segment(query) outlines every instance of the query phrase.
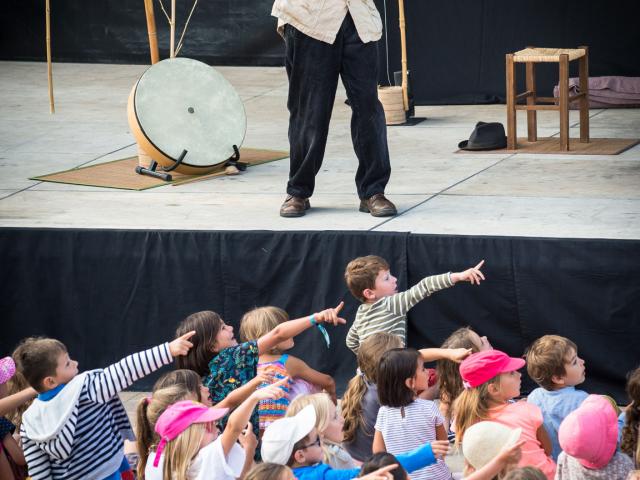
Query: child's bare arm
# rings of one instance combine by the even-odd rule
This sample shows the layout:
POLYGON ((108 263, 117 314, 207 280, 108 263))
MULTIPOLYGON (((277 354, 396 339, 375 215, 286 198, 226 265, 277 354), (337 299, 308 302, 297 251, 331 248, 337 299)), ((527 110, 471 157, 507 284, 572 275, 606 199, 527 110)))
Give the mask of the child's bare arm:
POLYGON ((420 349, 419 352, 424 362, 430 362, 444 359, 453 361, 459 363, 472 353, 472 349, 458 348, 454 349, 446 348, 428 348, 426 349, 420 349))
POLYGON ((286 368, 290 377, 298 377, 310 383, 315 385, 324 390, 328 393, 334 403, 337 403, 335 384, 335 382, 331 376, 320 372, 310 367, 302 360, 296 357, 289 356, 286 363, 286 368))
POLYGON ((484 260, 482 260, 474 267, 468 269, 462 272, 450 273, 451 280, 454 284, 463 281, 467 281, 473 284, 479 285, 481 281, 486 279, 480 269, 484 265, 484 260))
POLYGON ((9 454, 14 462, 18 465, 22 466, 26 465, 26 460, 22 450, 12 435, 6 435, 2 441, 3 446, 9 454))
POLYGON ((311 321, 312 316, 316 323, 321 324, 330 324, 334 325, 345 324, 346 320, 338 316, 344 305, 342 301, 337 307, 327 309, 312 315, 285 322, 281 324, 257 340, 258 348, 260 355, 267 353, 280 343, 299 334, 314 325, 311 321))
POLYGON ((4 416, 9 412, 16 409, 27 402, 33 399, 38 395, 35 389, 30 387, 14 394, 6 397, 0 400, 0 416, 4 416))
POLYGON ((548 434, 543 425, 541 425, 538 429, 536 433, 537 438, 545 452, 546 455, 549 456, 552 454, 552 444, 548 434))
POLYGON ((372 453, 377 453, 386 452, 386 446, 381 432, 377 430, 375 430, 373 442, 372 447, 372 453))
POLYGON ((268 376, 264 375, 258 375, 240 387, 237 388, 228 394, 225 398, 215 405, 216 408, 228 408, 232 409, 238 406, 244 401, 264 382, 268 381, 268 376))

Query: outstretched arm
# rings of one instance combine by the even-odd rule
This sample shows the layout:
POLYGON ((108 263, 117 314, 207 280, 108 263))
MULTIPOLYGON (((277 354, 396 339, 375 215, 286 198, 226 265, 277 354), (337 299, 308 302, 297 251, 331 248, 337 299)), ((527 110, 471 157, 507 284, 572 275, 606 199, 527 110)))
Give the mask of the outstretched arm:
POLYGON ((430 362, 444 359, 453 361, 459 363, 472 353, 472 349, 458 348, 453 349, 447 348, 428 348, 426 349, 420 349, 419 352, 424 362, 430 362))
POLYGON ((312 315, 288 321, 281 324, 263 336, 259 338, 257 342, 260 355, 268 352, 280 343, 299 334, 314 325, 312 324, 311 318, 320 325, 321 323, 334 325, 345 324, 346 320, 338 316, 344 305, 342 301, 337 307, 327 309, 312 315))
POLYGON ((30 387, 13 394, 0 400, 0 416, 6 415, 9 412, 16 409, 27 402, 33 399, 37 396, 36 390, 30 387))

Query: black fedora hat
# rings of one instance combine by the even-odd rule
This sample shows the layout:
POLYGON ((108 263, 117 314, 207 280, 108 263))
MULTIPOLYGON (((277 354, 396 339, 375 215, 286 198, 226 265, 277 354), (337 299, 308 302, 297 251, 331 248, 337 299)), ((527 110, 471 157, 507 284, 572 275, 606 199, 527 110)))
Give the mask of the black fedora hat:
POLYGON ((476 125, 468 140, 464 140, 458 144, 458 148, 465 150, 490 150, 506 148, 507 142, 504 127, 500 122, 493 122, 487 123, 479 121, 476 125))

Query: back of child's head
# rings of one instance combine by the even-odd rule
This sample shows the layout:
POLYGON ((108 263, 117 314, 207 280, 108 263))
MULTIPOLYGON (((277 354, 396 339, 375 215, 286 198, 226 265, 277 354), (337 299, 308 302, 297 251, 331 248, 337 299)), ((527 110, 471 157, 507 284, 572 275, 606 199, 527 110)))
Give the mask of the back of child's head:
POLYGON ((291 480, 295 478, 290 468, 285 465, 281 465, 279 464, 266 462, 255 465, 244 478, 244 480, 291 480))
POLYGON ((415 398, 415 393, 407 384, 406 380, 415 377, 420 356, 419 352, 411 348, 397 348, 387 351, 381 358, 378 370, 378 380, 377 384, 379 401, 381 405, 392 407, 402 407, 407 406, 413 402, 415 398))
POLYGON ((599 395, 589 395, 579 406, 565 417, 558 430, 558 440, 561 448, 568 455, 575 458, 584 467, 595 470, 601 469, 607 465, 615 453, 618 439, 618 432, 617 417, 614 409, 608 400, 599 395))
POLYGON ((503 480, 546 480, 547 478, 543 472, 537 468, 531 466, 522 467, 516 468, 506 473, 504 476, 500 477, 503 480))
POLYGON ((462 442, 465 431, 472 425, 481 420, 487 420, 491 397, 490 390, 492 386, 499 386, 502 374, 518 370, 525 366, 525 360, 518 358, 513 358, 498 350, 488 350, 472 354, 460 364, 459 369, 464 388, 454 402, 453 409, 453 416, 455 416, 456 444, 462 442))
POLYGON ((296 415, 304 408, 309 405, 312 405, 315 411, 315 419, 316 417, 315 427, 319 433, 323 432, 328 426, 331 419, 331 407, 333 404, 329 395, 323 392, 313 394, 301 395, 297 397, 292 401, 287 409, 285 416, 288 417, 292 417, 296 415))
POLYGON ((397 465, 397 467, 389 472, 394 480, 407 480, 409 477, 405 469, 400 464, 396 457, 392 454, 385 452, 380 452, 374 454, 367 460, 362 465, 359 475, 361 477, 370 473, 374 472, 379 469, 391 465, 397 465))
POLYGON ((197 332, 188 340, 194 345, 186 355, 176 357, 176 364, 179 369, 186 369, 193 370, 202 377, 208 373, 208 365, 214 355, 214 349, 217 335, 224 325, 222 318, 216 312, 210 311, 200 311, 190 315, 180 322, 176 330, 176 338, 177 338, 191 331, 197 332))
MULTIPOLYGON (((446 359, 442 359, 437 361, 437 369, 438 385, 441 401, 447 404, 451 404, 455 399, 464 389, 459 371, 459 363, 446 359)), ((440 348, 460 348, 471 349, 473 354, 480 351, 479 347, 474 341, 474 337, 478 335, 469 327, 463 327, 453 332, 442 344, 440 348)))
MULTIPOLYGON (((265 306, 256 308, 245 313, 242 318, 239 332, 241 341, 245 342, 249 341, 256 340, 270 332, 280 324, 289 320, 288 314, 281 308, 273 306, 265 306)), ((277 353, 276 348, 271 352, 277 353)))
POLYGON ((637 458, 640 462, 640 444, 639 439, 640 417, 640 366, 628 374, 626 389, 631 404, 625 409, 625 423, 622 431, 621 450, 632 458, 637 458))
POLYGON ((142 399, 138 404, 136 414, 136 439, 139 458, 137 467, 138 477, 143 479, 150 449, 160 440, 154 429, 155 425, 160 415, 171 405, 182 400, 189 399, 200 401, 200 379, 196 373, 190 370, 175 370, 164 375, 155 383, 151 396, 142 399))
POLYGON ((349 262, 344 273, 346 283, 352 295, 362 302, 366 300, 363 295, 364 289, 371 289, 375 288, 375 283, 378 273, 383 270, 389 270, 389 266, 388 262, 379 256, 369 255, 370 256, 359 257, 349 262))
POLYGON ((55 376, 60 355, 67 353, 66 346, 61 342, 55 339, 43 337, 31 337, 23 340, 13 353, 16 355, 16 362, 22 374, 31 387, 40 392, 46 391, 43 381, 46 377, 55 376))
MULTIPOLYGON (((378 378, 378 368, 381 356, 390 349, 402 347, 402 341, 399 336, 385 332, 380 332, 365 339, 361 344, 357 352, 358 372, 349 382, 341 403, 341 409, 344 419, 344 441, 349 442, 354 439, 358 428, 364 428, 364 421, 362 403, 369 384, 377 384, 378 378)), ((366 432, 373 436, 373 432, 366 432)))
POLYGON ((564 337, 556 335, 546 335, 534 341, 527 350, 526 357, 528 375, 539 385, 548 390, 552 390, 556 388, 556 384, 552 381, 554 376, 560 377, 566 375, 565 363, 568 356, 573 352, 577 353, 577 347, 575 343, 564 337))
POLYGON ((208 428, 216 428, 203 423, 193 423, 183 431, 174 440, 168 441, 164 449, 163 480, 188 480, 187 473, 191 463, 198 453, 201 448, 203 440, 208 428))
MULTIPOLYGON (((469 466, 478 471, 490 462, 505 448, 509 448, 515 445, 519 441, 522 431, 521 427, 513 429, 499 423, 491 421, 481 421, 473 425, 467 429, 462 447, 464 457, 466 465, 465 472, 467 474, 471 473, 469 466)), ((503 472, 514 465, 504 465, 502 472, 503 472)))

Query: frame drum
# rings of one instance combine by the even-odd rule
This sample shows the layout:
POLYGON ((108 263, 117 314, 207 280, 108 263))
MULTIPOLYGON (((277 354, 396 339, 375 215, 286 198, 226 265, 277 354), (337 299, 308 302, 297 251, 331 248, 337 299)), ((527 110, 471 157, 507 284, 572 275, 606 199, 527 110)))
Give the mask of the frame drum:
POLYGON ((148 68, 133 87, 128 102, 128 121, 133 134, 141 149, 160 165, 166 168, 173 167, 186 149, 186 155, 174 171, 188 175, 208 173, 234 155, 234 146, 241 147, 246 131, 246 115, 242 101, 230 83, 212 67, 195 60, 181 57, 163 60, 148 68))

